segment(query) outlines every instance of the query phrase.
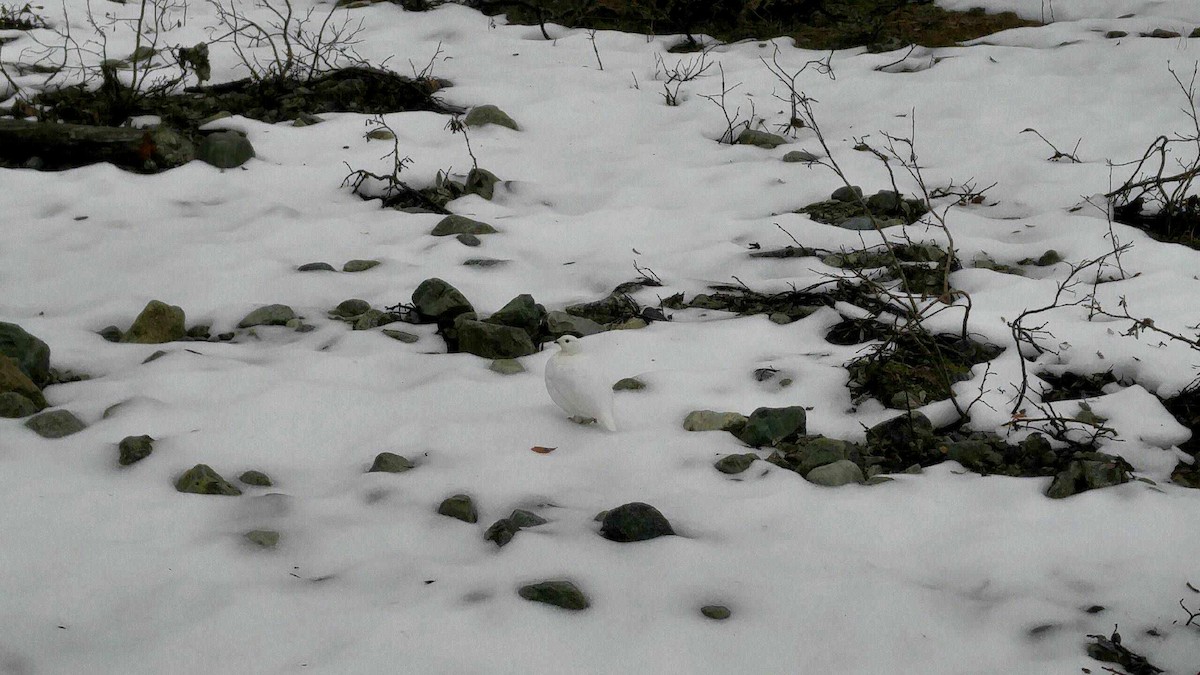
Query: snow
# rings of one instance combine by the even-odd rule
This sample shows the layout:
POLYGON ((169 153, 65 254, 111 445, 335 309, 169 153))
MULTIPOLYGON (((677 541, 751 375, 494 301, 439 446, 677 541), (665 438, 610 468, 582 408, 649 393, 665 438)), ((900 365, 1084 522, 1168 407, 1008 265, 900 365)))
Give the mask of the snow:
MULTIPOLYGON (((408 300, 419 281, 438 276, 457 286, 484 315, 523 292, 552 309, 597 299, 649 267, 665 284, 636 294, 642 303, 739 279, 759 291, 806 285, 833 271, 811 259, 749 260, 748 247, 802 244, 831 249, 861 245, 860 235, 789 214, 841 185, 827 170, 779 161, 788 150, 820 151, 810 131, 776 150, 720 145, 722 112, 700 96, 720 91, 717 70, 683 86, 681 106, 664 106, 654 62, 676 38, 597 32, 601 71, 586 31, 512 26, 455 5, 416 15, 385 3, 352 11, 365 22, 359 54, 403 72, 443 49, 433 73, 455 83, 440 94, 452 105, 497 104, 523 127, 470 130, 478 162, 506 181, 492 202, 464 197, 452 210, 497 226, 478 250, 427 234, 439 217, 383 210, 339 187, 349 166, 383 171, 390 144, 363 138, 365 116, 339 113, 304 129, 234 117, 215 124, 246 131, 259 155, 242 169, 221 171, 197 162, 163 174, 139 177, 102 164, 59 173, 0 172, 0 320, 17 323, 52 346, 54 366, 91 374, 92 380, 47 388, 47 398, 91 425, 66 439, 43 440, 14 420, 0 422, 0 671, 18 673, 375 672, 564 673, 1063 673, 1101 666, 1084 655, 1085 635, 1120 628, 1128 646, 1175 673, 1200 668, 1200 634, 1180 626, 1179 598, 1196 605, 1200 497, 1166 480, 1186 434, 1150 395, 1175 393, 1197 375, 1195 351, 1122 335, 1127 323, 1088 321, 1086 308, 1065 308, 1045 316, 1060 348, 1038 365, 1085 374, 1109 368, 1138 385, 1088 401, 1119 435, 1103 449, 1127 457, 1146 479, 1057 501, 1042 496, 1048 480, 977 476, 950 462, 882 485, 822 488, 764 462, 732 480, 710 466, 721 455, 748 451, 729 433, 682 431, 687 411, 809 405, 809 432, 861 441, 864 428, 896 414, 870 402, 852 409, 843 364, 861 349, 827 344, 821 334, 840 319, 831 309, 790 325, 689 309, 644 329, 587 337, 588 352, 617 377, 639 376, 649 388, 616 394, 617 433, 571 424, 549 400, 540 374, 553 349, 522 359, 527 373, 501 377, 474 355, 447 355, 432 326, 403 327, 421 336, 411 346, 325 318, 325 311, 352 296, 378 307, 408 300), (168 356, 142 364, 160 345, 108 344, 94 332, 112 323, 126 328, 149 299, 165 300, 221 333, 258 305, 285 302, 318 328, 309 334, 259 327, 257 340, 166 345, 168 356), (601 539, 595 513, 635 500, 662 510, 681 536, 625 545, 601 539), (173 479, 199 462, 231 479, 254 467, 277 483, 234 498, 177 494, 173 479), (519 585, 551 578, 572 579, 593 606, 574 614, 519 599, 519 585), (519 507, 550 519, 497 550, 482 530, 519 507), (157 438, 153 456, 128 468, 116 466, 116 442, 141 433, 157 438), (297 264, 378 258, 383 264, 362 274, 297 274, 297 264), (436 515, 439 501, 464 491, 481 507, 477 526, 436 515), (403 475, 364 473, 378 451, 401 453, 419 465, 403 475), (241 535, 263 527, 283 533, 277 550, 259 550, 241 535), (704 604, 728 605, 733 618, 717 623, 698 614, 704 604), (793 386, 753 380, 760 367, 779 368, 793 386), (460 265, 480 255, 513 261, 484 271, 460 265)), ((868 192, 886 187, 886 173, 853 139, 916 131, 917 152, 930 185, 974 179, 997 205, 952 208, 946 216, 964 261, 983 251, 1007 264, 1054 248, 1072 263, 1110 251, 1105 219, 1074 207, 1124 177, 1105 163, 1136 158, 1158 134, 1184 129, 1183 98, 1166 68, 1190 75, 1200 40, 1103 39, 1104 31, 1200 26, 1200 7, 1190 0, 1054 0, 1055 25, 988 36, 968 47, 927 50, 919 73, 877 72, 905 54, 834 53, 835 79, 801 75, 838 162, 868 192), (1052 150, 1024 128, 1035 128, 1064 151, 1079 143, 1079 164, 1046 161, 1052 150)), ((1180 333, 1197 322, 1197 253, 1116 225, 1132 279, 1100 287, 1103 299, 1180 333)), ((1012 342, 1006 320, 1049 302, 1068 265, 1054 265, 1021 277, 964 269, 953 283, 972 294, 971 330, 1002 345, 1012 342)), ((387 114, 418 186, 471 167, 466 147, 437 114, 387 114)), ((746 42, 713 49, 744 116, 752 107, 769 129, 786 119, 780 87, 761 62, 770 44, 746 42)), ((956 391, 990 390, 971 412, 974 428, 1003 430, 1020 368, 1012 348, 956 391)), ((188 45, 205 39, 213 9, 197 3, 169 40, 188 45)), ((1033 0, 939 0, 947 8, 982 6, 1039 18, 1043 3, 1033 0)), ((232 53, 213 47, 214 79, 242 77, 232 53)), ((823 57, 775 40, 785 65, 823 57)), ((86 31, 83 0, 66 0, 74 31, 86 31)), ((109 53, 127 54, 133 43, 114 33, 109 53)), ((948 329, 962 316, 946 312, 932 323, 948 329)), ((4 46, 9 62, 24 43, 4 46)))

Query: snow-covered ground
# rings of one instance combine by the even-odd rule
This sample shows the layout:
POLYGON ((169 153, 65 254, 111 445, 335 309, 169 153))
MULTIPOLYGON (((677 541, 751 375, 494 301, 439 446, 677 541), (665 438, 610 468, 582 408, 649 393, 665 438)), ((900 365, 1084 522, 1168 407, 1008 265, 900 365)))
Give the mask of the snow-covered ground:
MULTIPOLYGON (((199 161, 160 175, 134 175, 103 164, 59 173, 0 171, 0 320, 17 323, 51 345, 53 365, 93 376, 45 390, 51 405, 72 411, 90 427, 60 440, 42 439, 16 420, 0 420, 0 673, 1069 673, 1103 666, 1085 656, 1086 635, 1120 628, 1126 644, 1175 674, 1200 669, 1200 635, 1177 604, 1200 605, 1185 583, 1200 587, 1200 494, 1168 482, 1186 436, 1151 395, 1135 387, 1092 402, 1121 435, 1103 449, 1126 458, 1148 479, 1055 501, 1042 496, 1049 479, 980 477, 950 462, 882 485, 823 488, 765 462, 734 479, 712 469, 718 456, 747 451, 731 434, 682 430, 688 411, 808 405, 809 432, 861 441, 866 427, 897 414, 871 402, 851 409, 843 364, 858 352, 821 339, 838 317, 831 309, 790 325, 689 309, 641 330, 609 331, 583 340, 612 380, 637 375, 649 388, 616 394, 617 433, 572 424, 549 400, 540 373, 553 348, 521 360, 528 372, 504 377, 470 354, 446 355, 433 326, 405 327, 421 337, 411 345, 325 318, 327 310, 349 297, 392 306, 430 276, 454 283, 484 315, 524 292, 551 309, 599 298, 648 267, 665 285, 636 294, 643 302, 738 279, 759 291, 806 285, 832 270, 812 259, 750 260, 747 247, 792 244, 777 225, 809 247, 861 246, 859 234, 789 214, 841 185, 828 170, 780 160, 788 150, 820 150, 809 130, 775 150, 715 143, 726 122, 704 95, 720 91, 717 69, 683 86, 681 106, 665 106, 654 60, 679 38, 596 33, 601 70, 586 30, 512 26, 455 5, 413 14, 387 3, 351 10, 366 23, 358 53, 402 72, 436 58, 433 74, 454 82, 439 95, 454 105, 498 104, 522 131, 489 126, 470 131, 478 162, 506 182, 492 201, 463 197, 450 209, 497 226, 478 249, 428 234, 440 217, 385 210, 339 187, 349 165, 382 172, 388 144, 363 138, 365 115, 336 114, 305 128, 236 118, 218 123, 247 132, 259 156, 241 169, 221 171, 199 161), (111 323, 125 328, 151 298, 184 307, 189 321, 229 332, 254 307, 277 302, 293 306, 316 331, 264 328, 233 343, 111 344, 95 333, 111 323), (681 535, 626 545, 600 538, 595 514, 633 500, 657 506, 681 535), (248 468, 267 472, 276 483, 232 498, 178 493, 174 479, 199 462, 232 479, 248 468), (521 599, 518 587, 546 579, 572 579, 592 605, 574 613, 521 599), (518 507, 549 519, 498 550, 483 531, 518 507), (154 455, 128 468, 116 465, 116 442, 141 433, 157 438, 154 455), (457 492, 472 495, 481 514, 474 526, 436 514, 440 501, 457 492), (400 453, 419 465, 405 474, 364 473, 379 451, 400 453), (364 273, 297 273, 300 263, 382 260, 364 273), (242 537, 255 528, 281 532, 277 548, 264 551, 242 537), (756 382, 754 369, 786 370, 794 385, 756 382), (733 611, 725 622, 702 617, 698 608, 716 603, 733 611), (485 269, 461 264, 482 256, 511 261, 485 269)), ((1186 129, 1185 102, 1167 67, 1188 77, 1200 55, 1200 40, 1138 38, 1156 27, 1187 33, 1200 24, 1200 7, 1190 0, 1054 0, 1055 23, 909 55, 918 72, 878 72, 905 54, 842 50, 831 57, 836 79, 801 75, 838 162, 868 192, 887 187, 885 171, 854 139, 915 131, 919 159, 931 186, 974 179, 996 205, 952 208, 947 218, 963 261, 983 252, 1007 264, 1054 249, 1075 263, 1111 250, 1106 219, 1083 201, 1125 179, 1105 163, 1136 158, 1157 135, 1186 129), (1024 128, 1034 128, 1083 163, 1047 162, 1051 149, 1024 128)), ((1063 309, 1047 317, 1061 350, 1043 363, 1083 373, 1110 368, 1151 392, 1170 396, 1197 376, 1195 352, 1122 336, 1128 324, 1088 322, 1084 309, 1063 309)), ((1131 279, 1101 287, 1102 298, 1181 333, 1200 319, 1199 253, 1117 225, 1131 279)), ((1008 319, 1050 300, 1067 264, 1017 277, 971 268, 952 279, 973 298, 972 331, 1010 346, 1008 319)), ((433 112, 388 114, 416 185, 471 168, 465 143, 433 112)), ((780 86, 761 61, 772 45, 748 41, 714 49, 736 105, 774 125, 786 120, 780 86)), ((1019 370, 1015 348, 996 359, 972 426, 1002 432, 1019 370)), ((196 2, 170 41, 189 45, 206 38, 213 10, 196 2)), ((946 7, 983 6, 1040 18, 1041 0, 941 0, 946 7)), ((214 46, 214 80, 241 77, 233 53, 214 46)), ((778 41, 785 66, 824 56, 778 41)), ((76 35, 86 31, 83 0, 66 0, 76 35)))

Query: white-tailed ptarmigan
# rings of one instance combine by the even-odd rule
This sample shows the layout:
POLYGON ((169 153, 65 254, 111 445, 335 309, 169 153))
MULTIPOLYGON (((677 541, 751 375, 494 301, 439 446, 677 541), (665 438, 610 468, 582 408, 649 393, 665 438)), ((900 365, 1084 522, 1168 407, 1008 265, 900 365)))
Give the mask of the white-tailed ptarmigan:
POLYGON ((545 369, 545 382, 548 393, 553 402, 570 415, 572 420, 583 423, 594 421, 609 431, 616 431, 613 409, 613 392, 611 386, 602 379, 587 355, 583 353, 581 340, 571 335, 565 335, 554 341, 561 350, 548 360, 545 369))

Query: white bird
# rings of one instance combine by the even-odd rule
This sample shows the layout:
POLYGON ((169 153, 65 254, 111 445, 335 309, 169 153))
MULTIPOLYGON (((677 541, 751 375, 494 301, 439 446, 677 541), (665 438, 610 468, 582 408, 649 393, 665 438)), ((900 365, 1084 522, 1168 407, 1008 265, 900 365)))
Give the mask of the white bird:
POLYGON ((554 341, 561 350, 549 359, 545 368, 545 384, 550 397, 556 405, 569 414, 572 420, 581 423, 596 422, 608 431, 616 431, 613 410, 613 393, 611 385, 607 384, 594 369, 588 356, 583 353, 581 340, 571 335, 565 335, 554 341))

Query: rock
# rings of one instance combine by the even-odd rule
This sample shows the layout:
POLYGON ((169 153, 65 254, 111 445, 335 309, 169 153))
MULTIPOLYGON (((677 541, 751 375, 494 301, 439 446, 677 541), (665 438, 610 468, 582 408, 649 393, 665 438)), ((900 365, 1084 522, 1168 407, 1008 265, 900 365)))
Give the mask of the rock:
POLYGON ((1190 39, 1200 38, 1200 27, 1196 27, 1198 28, 1193 29, 1189 36, 1190 39))
POLYGON ((785 138, 779 135, 761 131, 749 129, 745 129, 738 136, 735 143, 741 145, 751 145, 768 149, 772 149, 788 142, 785 138))
POLYGON ((0 392, 0 418, 22 418, 38 413, 42 408, 26 397, 14 391, 0 392))
POLYGON ((255 156, 255 152, 249 140, 242 134, 236 131, 226 130, 207 134, 196 149, 196 158, 218 168, 223 169, 235 168, 242 165, 255 156))
POLYGON ((515 509, 510 515, 508 519, 520 528, 527 528, 536 527, 547 523, 548 521, 540 516, 527 510, 519 509, 515 509))
POLYGON ((67 436, 84 430, 87 426, 68 410, 55 410, 40 413, 26 420, 23 425, 44 438, 55 439, 67 436))
POLYGON ((328 263, 324 262, 312 262, 301 265, 296 270, 302 272, 319 271, 337 271, 334 267, 328 263))
POLYGON ((1004 464, 1004 455, 986 441, 966 439, 952 442, 944 446, 947 459, 955 461, 972 471, 986 475, 993 472, 1004 464))
POLYGON ((464 234, 475 235, 481 235, 497 233, 496 229, 489 224, 459 215, 451 214, 439 221, 431 232, 432 236, 444 236, 464 234))
POLYGON ((583 303, 567 306, 564 310, 570 315, 587 318, 599 324, 607 324, 616 323, 639 316, 639 309, 634 301, 624 294, 612 294, 601 300, 589 303, 583 303))
MULTIPOLYGON (((11 393, 22 397, 35 407, 34 413, 48 406, 44 396, 39 388, 19 366, 16 360, 7 356, 0 355, 0 393, 11 393)), ((28 406, 19 406, 23 409, 28 406)))
POLYGON ((186 337, 196 340, 208 340, 211 334, 211 325, 199 324, 187 329, 186 333, 186 337))
POLYGON ((118 461, 121 466, 128 466, 148 457, 153 451, 153 445, 154 439, 146 434, 139 436, 128 436, 121 440, 118 445, 118 461))
POLYGON ((419 339, 419 336, 414 334, 398 330, 384 329, 380 332, 388 337, 402 342, 408 344, 416 343, 419 339))
POLYGON ((145 307, 122 338, 123 343, 158 344, 179 340, 186 336, 185 317, 184 310, 177 306, 172 306, 153 299, 145 307))
POLYGON ((742 430, 748 420, 746 416, 733 412, 719 412, 708 410, 698 410, 688 413, 683 422, 683 428, 688 431, 726 431, 736 434, 742 430))
POLYGON ((109 342, 118 343, 122 341, 123 333, 116 325, 109 325, 96 333, 109 342))
POLYGON ((484 169, 474 168, 468 173, 464 187, 464 194, 475 194, 486 200, 490 201, 493 197, 496 184, 499 182, 499 178, 491 172, 484 169))
POLYGON ((1173 482, 1184 487, 1196 489, 1200 487, 1200 462, 1195 462, 1189 465, 1180 460, 1173 470, 1170 477, 1173 482))
POLYGON ((1152 30, 1147 37, 1163 39, 1173 39, 1182 37, 1180 33, 1178 32, 1160 28, 1152 30))
POLYGON ((381 452, 376 456, 372 465, 367 472, 378 472, 399 473, 407 471, 416 467, 411 461, 404 457, 390 452, 381 452))
POLYGON ((396 315, 376 309, 369 309, 357 316, 353 322, 353 330, 368 330, 397 320, 396 315))
POLYGON ((1113 30, 1105 33, 1105 37, 1109 39, 1117 39, 1125 37, 1129 34, 1124 31, 1117 30, 1113 30))
POLYGON ((50 349, 45 342, 30 334, 17 324, 0 322, 0 353, 13 359, 21 371, 38 387, 45 387, 50 382, 50 349))
POLYGON ((456 234, 456 239, 465 246, 472 247, 480 246, 482 242, 476 235, 467 233, 462 233, 457 235, 456 234))
POLYGON ((570 610, 583 610, 589 607, 590 603, 581 590, 569 581, 561 580, 551 580, 521 587, 517 593, 526 600, 543 603, 570 610))
POLYGON ((668 520, 653 506, 638 501, 622 505, 608 511, 603 519, 600 531, 601 536, 611 541, 620 542, 634 542, 648 540, 663 536, 675 534, 668 520))
POLYGON ((721 621, 729 618, 732 614, 728 607, 720 605, 706 605, 700 609, 702 615, 710 619, 721 621))
POLYGON ((1062 262, 1063 260, 1062 256, 1054 249, 1049 249, 1038 258, 1035 264, 1039 266, 1050 266, 1062 262))
POLYGON ((843 186, 831 192, 831 200, 841 202, 852 203, 856 203, 863 197, 863 190, 858 186, 843 186))
POLYGON ((365 271, 373 268, 381 264, 379 260, 361 259, 356 259, 345 262, 342 272, 355 273, 365 271))
POLYGON ((511 541, 520 528, 509 519, 505 518, 497 521, 487 529, 484 536, 485 540, 494 542, 498 547, 502 547, 511 541))
POLYGON ((877 222, 881 228, 884 224, 879 218, 873 219, 867 216, 855 216, 835 224, 844 229, 856 231, 866 231, 875 229, 877 222))
POLYGON ((249 470, 242 473, 239 477, 240 482, 247 485, 259 487, 269 487, 273 486, 273 482, 268 475, 260 471, 254 470, 249 470))
POLYGON ((612 330, 633 330, 645 328, 649 325, 648 321, 641 317, 633 317, 617 323, 614 323, 611 327, 612 330))
POLYGON ((332 310, 330 310, 330 314, 341 318, 352 318, 363 314, 372 308, 367 301, 359 299, 348 299, 340 303, 332 310))
POLYGON ((526 371, 525 367, 517 359, 495 359, 489 366, 489 370, 504 375, 509 375, 518 374, 526 371))
POLYGON ((304 112, 300 112, 296 116, 293 122, 293 127, 303 127, 318 124, 324 121, 324 119, 316 115, 304 112))
POLYGON ((438 278, 433 278, 422 281, 414 291, 412 297, 412 303, 420 316, 428 320, 443 323, 448 323, 461 314, 474 311, 471 305, 462 293, 448 283, 438 278))
POLYGON ((866 206, 874 213, 881 213, 885 214, 898 212, 902 207, 902 201, 900 193, 890 190, 881 190, 866 199, 866 206))
POLYGON ((1047 497, 1058 499, 1068 497, 1088 490, 1112 486, 1128 482, 1132 467, 1122 458, 1097 452, 1077 452, 1072 457, 1066 468, 1055 476, 1046 493, 1047 497))
POLYGON ((647 385, 637 378, 623 378, 614 383, 613 388, 614 391, 636 391, 645 389, 647 385))
POLYGON ((182 474, 176 481, 175 487, 178 492, 209 495, 236 496, 242 494, 241 490, 223 478, 209 466, 204 464, 198 464, 182 474))
POLYGON ((819 156, 805 150, 796 150, 787 152, 783 157, 782 161, 790 163, 812 163, 820 160, 819 156))
POLYGON ((797 445, 796 450, 788 455, 789 467, 804 477, 814 469, 844 460, 852 460, 860 454, 857 446, 846 441, 821 437, 807 439, 802 443, 797 445))
POLYGON ((486 269, 500 266, 508 264, 510 261, 508 260, 492 258, 471 258, 466 260, 462 264, 465 266, 486 269))
POLYGON ((749 417, 744 427, 737 435, 738 439, 752 447, 773 446, 784 440, 805 434, 806 428, 806 411, 800 405, 781 408, 758 408, 749 417))
POLYGON ((899 415, 874 426, 867 431, 866 438, 868 447, 879 450, 878 454, 896 453, 903 456, 920 455, 926 453, 934 447, 935 441, 933 426, 929 419, 919 412, 912 412, 899 415))
POLYGON ((527 333, 519 328, 460 318, 455 323, 459 350, 489 359, 511 359, 529 355, 538 351, 527 333))
POLYGON ((142 365, 147 364, 157 360, 168 354, 168 352, 164 350, 157 350, 142 360, 142 365))
POLYGON ((736 474, 744 472, 751 466, 753 462, 759 459, 757 455, 750 453, 743 454, 732 454, 724 456, 713 465, 719 471, 726 474, 736 474))
POLYGON ((506 127, 515 131, 520 131, 519 127, 513 119, 495 105, 487 104, 477 106, 471 109, 462 121, 467 127, 478 127, 491 124, 506 127))
POLYGON ((238 328, 247 328, 257 326, 275 326, 286 325, 289 321, 298 318, 291 307, 281 304, 272 304, 257 308, 245 316, 238 324, 238 328))
POLYGON ((458 494, 445 499, 440 505, 437 511, 439 514, 450 517, 469 523, 476 523, 478 519, 476 508, 472 500, 468 495, 462 494, 458 494))
POLYGON ((786 314, 778 312, 769 314, 768 319, 774 323, 781 325, 786 325, 792 323, 793 319, 786 314))
POLYGON ((394 133, 388 129, 384 128, 375 128, 366 133, 365 136, 368 140, 394 140, 396 137, 394 133))
POLYGON ((251 542, 263 548, 275 548, 279 541, 280 537, 280 533, 273 530, 253 530, 244 534, 244 537, 251 542))
POLYGON ((864 479, 863 473, 858 465, 849 460, 840 460, 813 469, 804 477, 809 481, 819 485, 833 487, 854 483, 862 483, 864 479))
POLYGON ((566 334, 570 334, 582 337, 599 333, 605 330, 604 326, 588 318, 572 315, 562 311, 554 310, 546 313, 546 323, 547 331, 552 338, 556 339, 566 334))
POLYGON ((536 339, 541 333, 541 329, 547 314, 545 308, 535 302, 534 298, 528 294, 523 294, 514 298, 498 311, 484 321, 488 323, 500 325, 521 329, 532 339, 536 339))

